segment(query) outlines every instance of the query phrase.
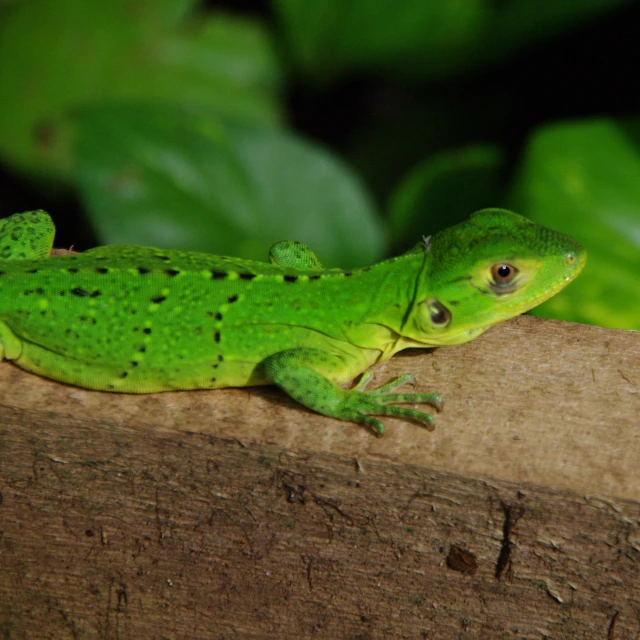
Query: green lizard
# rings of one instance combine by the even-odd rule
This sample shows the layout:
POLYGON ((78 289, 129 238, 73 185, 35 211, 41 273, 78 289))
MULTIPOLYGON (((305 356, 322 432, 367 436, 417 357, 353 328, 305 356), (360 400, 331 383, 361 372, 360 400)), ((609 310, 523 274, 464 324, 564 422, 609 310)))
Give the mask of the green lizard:
POLYGON ((272 247, 268 263, 190 252, 131 246, 103 246, 81 253, 49 257, 55 230, 50 217, 43 210, 17 214, 0 221, 0 356, 24 369, 69 384, 102 391, 136 393, 275 384, 308 409, 339 419, 364 423, 380 435, 385 430, 377 416, 406 417, 433 429, 432 415, 400 404, 427 403, 439 409, 440 397, 432 393, 396 393, 396 388, 414 379, 408 373, 376 389, 364 390, 371 374, 367 372, 353 389, 340 388, 373 365, 408 347, 431 347, 464 343, 476 337, 492 325, 526 311, 555 294, 577 276, 586 262, 586 252, 576 241, 505 210, 486 209, 424 241, 403 255, 355 270, 325 269, 307 246, 296 242, 281 242, 272 247))

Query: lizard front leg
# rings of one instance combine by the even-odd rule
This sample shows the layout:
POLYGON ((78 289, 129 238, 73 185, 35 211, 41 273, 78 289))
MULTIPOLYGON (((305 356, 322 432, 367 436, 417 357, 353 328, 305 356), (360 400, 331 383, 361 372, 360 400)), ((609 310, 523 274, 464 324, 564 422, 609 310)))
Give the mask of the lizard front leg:
POLYGON ((327 416, 342 420, 358 422, 367 425, 378 435, 384 434, 384 424, 374 416, 387 416, 407 418, 417 421, 432 431, 434 422, 432 415, 410 408, 394 406, 393 403, 405 404, 420 403, 427 403, 439 410, 441 401, 437 394, 391 393, 398 387, 413 380, 412 375, 406 374, 376 389, 366 391, 365 386, 372 376, 366 372, 358 385, 352 389, 341 389, 328 377, 332 372, 337 374, 344 369, 344 360, 338 356, 317 349, 303 348, 295 348, 279 352, 267 358, 264 363, 265 372, 269 379, 301 404, 312 410, 327 416))
POLYGON ((296 241, 287 240, 275 243, 270 249, 268 258, 271 263, 277 265, 302 269, 322 269, 324 268, 313 251, 306 244, 296 241))

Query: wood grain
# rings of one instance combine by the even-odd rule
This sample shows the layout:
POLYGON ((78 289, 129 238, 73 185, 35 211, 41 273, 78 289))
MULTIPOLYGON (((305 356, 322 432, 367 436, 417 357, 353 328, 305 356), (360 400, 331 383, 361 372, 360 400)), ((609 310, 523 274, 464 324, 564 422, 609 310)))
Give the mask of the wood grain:
POLYGON ((376 370, 377 383, 409 370, 418 377, 417 391, 439 390, 446 401, 432 434, 413 424, 386 419, 387 434, 379 440, 359 426, 330 420, 302 409, 274 388, 157 394, 144 396, 106 394, 71 388, 27 374, 6 363, 0 364, 0 637, 5 638, 544 638, 636 638, 640 636, 640 334, 522 317, 495 327, 469 345, 399 356, 376 370))

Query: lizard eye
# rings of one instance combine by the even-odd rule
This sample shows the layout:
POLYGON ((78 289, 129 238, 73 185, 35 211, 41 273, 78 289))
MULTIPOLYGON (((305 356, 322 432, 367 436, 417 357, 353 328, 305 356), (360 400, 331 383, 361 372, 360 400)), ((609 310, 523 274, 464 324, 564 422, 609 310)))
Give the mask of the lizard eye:
POLYGON ((430 319, 433 325, 437 327, 445 327, 451 322, 451 312, 435 298, 431 298, 426 301, 430 319))
POLYGON ((510 285, 513 281, 518 273, 518 269, 512 265, 507 263, 499 263, 493 265, 491 269, 491 276, 493 283, 496 287, 504 287, 510 285))

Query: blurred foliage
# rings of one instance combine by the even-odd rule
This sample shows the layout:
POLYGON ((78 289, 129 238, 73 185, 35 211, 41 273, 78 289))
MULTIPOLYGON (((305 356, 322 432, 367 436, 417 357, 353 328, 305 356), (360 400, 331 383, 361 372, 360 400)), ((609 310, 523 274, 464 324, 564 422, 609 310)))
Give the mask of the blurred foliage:
POLYGON ((89 105, 115 101, 182 104, 208 106, 222 114, 248 122, 277 123, 280 111, 277 94, 281 73, 268 35, 263 27, 255 22, 219 14, 192 14, 194 0, 94 0, 87 2, 72 0, 34 0, 5 11, 0 24, 0 152, 14 164, 28 172, 44 172, 60 179, 73 179, 74 157, 69 141, 70 130, 79 111, 89 105))
POLYGON ((368 264, 381 254, 382 229, 371 203, 350 170, 323 150, 282 130, 226 123, 209 110, 131 105, 88 108, 78 117, 76 153, 79 185, 91 217, 104 242, 122 244, 139 237, 152 246, 187 246, 193 249, 223 254, 231 247, 236 256, 265 258, 265 248, 287 236, 309 241, 328 262, 339 262, 345 255, 352 264, 368 264))
POLYGON ((569 314, 578 321, 606 325, 614 318, 617 326, 640 329, 640 198, 640 120, 623 124, 608 120, 594 120, 587 122, 567 122, 542 128, 533 136, 526 151, 519 178, 514 184, 510 201, 516 209, 527 212, 530 217, 549 227, 560 227, 588 248, 588 259, 584 273, 569 287, 536 309, 537 314, 547 317, 563 317, 569 314))
POLYGON ((494 1, 490 0, 345 0, 275 0, 274 4, 284 28, 284 34, 295 62, 303 71, 322 78, 357 68, 423 78, 444 77, 463 70, 503 58, 539 40, 543 40, 569 26, 573 28, 582 20, 623 3, 619 0, 527 0, 494 1))
POLYGON ((59 227, 64 228, 64 210, 78 200, 97 242, 168 246, 265 259, 271 242, 292 237, 309 243, 326 265, 358 266, 413 245, 421 237, 460 220, 479 207, 505 206, 579 239, 590 254, 583 276, 536 311, 540 315, 640 330, 640 106, 625 89, 638 64, 636 32, 630 27, 624 49, 624 26, 640 19, 640 7, 629 0, 331 0, 293 0, 205 2, 189 0, 0 0, 0 189, 0 215, 48 205, 59 227))
POLYGON ((392 240, 402 246, 405 238, 411 235, 413 229, 424 227, 433 233, 463 221, 471 211, 493 207, 495 203, 504 201, 500 177, 505 162, 504 155, 499 147, 491 145, 475 145, 475 146, 437 153, 418 165, 396 189, 389 207, 389 228, 392 240))

